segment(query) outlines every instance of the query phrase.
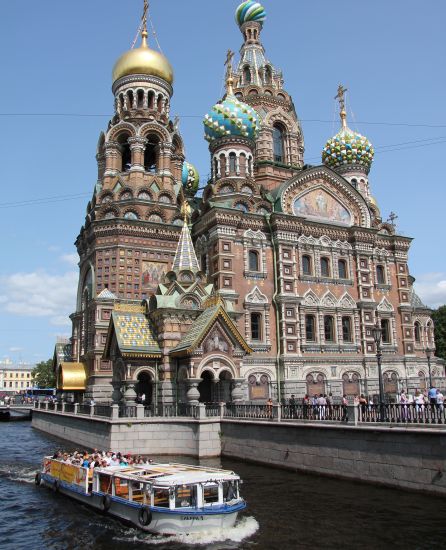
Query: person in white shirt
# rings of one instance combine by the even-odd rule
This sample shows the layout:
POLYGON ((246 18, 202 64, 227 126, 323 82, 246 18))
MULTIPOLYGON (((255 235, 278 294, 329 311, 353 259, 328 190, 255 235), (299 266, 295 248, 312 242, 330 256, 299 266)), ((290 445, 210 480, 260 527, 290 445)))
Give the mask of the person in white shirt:
POLYGON ((441 413, 443 412, 444 408, 444 396, 440 390, 438 389, 437 388, 436 397, 436 401, 438 409, 441 413))

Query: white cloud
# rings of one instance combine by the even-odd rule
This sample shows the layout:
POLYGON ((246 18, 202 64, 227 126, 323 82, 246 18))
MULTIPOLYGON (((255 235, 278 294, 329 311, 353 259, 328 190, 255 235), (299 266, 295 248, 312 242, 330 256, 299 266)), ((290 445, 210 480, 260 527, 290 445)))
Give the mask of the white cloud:
POLYGON ((71 254, 65 254, 60 256, 60 258, 62 261, 67 263, 72 266, 77 266, 79 261, 79 257, 77 253, 73 253, 71 254))
POLYGON ((414 287, 416 292, 424 303, 430 307, 437 308, 446 304, 446 273, 428 273, 417 276, 414 287))
POLYGON ((12 353, 19 352, 23 351, 23 348, 19 347, 10 347, 8 351, 12 353))
POLYGON ((70 325, 68 315, 74 311, 77 288, 78 273, 74 272, 68 272, 62 275, 52 275, 43 270, 35 272, 13 274, 0 279, 1 294, 0 299, 0 308, 8 313, 19 316, 34 317, 48 317, 52 325, 70 325))

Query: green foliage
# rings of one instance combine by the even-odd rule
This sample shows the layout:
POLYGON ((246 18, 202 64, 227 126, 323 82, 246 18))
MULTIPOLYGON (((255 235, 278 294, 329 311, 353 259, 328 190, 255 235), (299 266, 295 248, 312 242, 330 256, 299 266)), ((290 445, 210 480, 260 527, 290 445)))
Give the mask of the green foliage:
POLYGON ((52 367, 53 360, 49 359, 50 360, 40 362, 36 366, 32 371, 32 376, 34 385, 40 388, 54 388, 56 385, 56 377, 52 367))
POLYGON ((434 322, 435 328, 435 334, 436 356, 437 356, 446 360, 446 305, 445 304, 432 312, 432 318, 434 322))

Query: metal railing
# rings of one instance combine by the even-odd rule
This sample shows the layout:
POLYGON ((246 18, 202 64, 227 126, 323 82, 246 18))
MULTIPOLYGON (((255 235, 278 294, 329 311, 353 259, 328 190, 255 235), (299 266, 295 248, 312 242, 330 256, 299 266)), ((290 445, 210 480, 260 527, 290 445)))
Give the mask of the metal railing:
POLYGON ((294 405, 281 405, 281 418, 285 420, 301 420, 324 421, 341 421, 345 419, 346 415, 346 408, 339 404, 322 405, 302 404, 296 404, 294 405))
POLYGON ((66 413, 74 413, 75 411, 75 407, 74 403, 66 403, 65 405, 65 409, 64 409, 66 413))
POLYGON ((94 408, 94 415, 109 418, 111 418, 112 414, 112 410, 110 406, 106 405, 95 405, 94 408))
POLYGON ((224 408, 224 417, 227 418, 259 419, 273 419, 277 417, 277 408, 271 405, 240 404, 226 404, 224 408))
POLYGON ((206 417, 219 417, 221 413, 220 410, 220 406, 219 404, 207 403, 205 406, 206 417))
POLYGON ((91 414, 91 406, 88 404, 79 404, 78 407, 77 412, 78 410, 78 414, 89 415, 91 414))
POLYGON ((137 406, 135 405, 120 405, 119 408, 119 417, 122 418, 136 418, 137 414, 137 406))
POLYGON ((381 419, 380 404, 366 405, 360 405, 358 409, 359 417, 359 421, 364 423, 377 422, 401 423, 406 424, 446 424, 446 418, 444 406, 436 404, 421 404, 412 403, 408 404, 383 404, 383 419, 381 419))

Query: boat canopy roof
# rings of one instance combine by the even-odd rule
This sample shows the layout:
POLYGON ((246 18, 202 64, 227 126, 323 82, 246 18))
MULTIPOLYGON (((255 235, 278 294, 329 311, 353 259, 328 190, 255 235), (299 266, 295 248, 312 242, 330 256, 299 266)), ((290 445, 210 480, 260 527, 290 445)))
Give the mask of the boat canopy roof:
POLYGON ((199 483, 226 481, 237 481, 241 478, 232 471, 198 466, 179 464, 153 464, 149 465, 137 465, 126 467, 112 466, 104 468, 95 468, 94 472, 98 474, 117 476, 121 478, 143 482, 144 481, 149 482, 158 486, 164 486, 168 487, 172 486, 199 483))

